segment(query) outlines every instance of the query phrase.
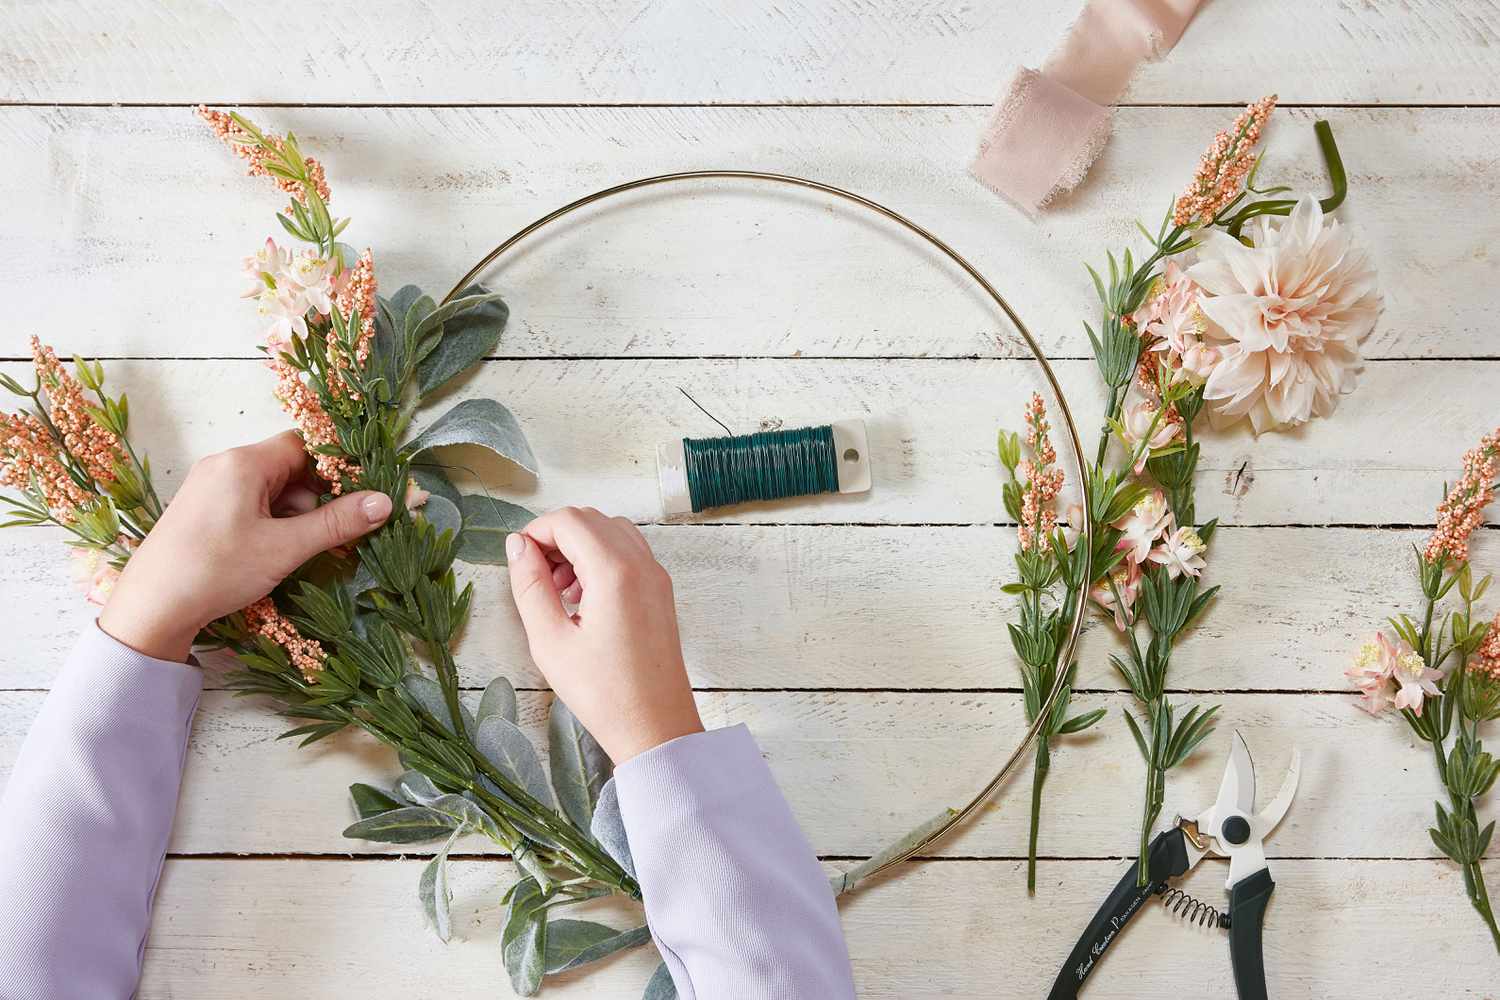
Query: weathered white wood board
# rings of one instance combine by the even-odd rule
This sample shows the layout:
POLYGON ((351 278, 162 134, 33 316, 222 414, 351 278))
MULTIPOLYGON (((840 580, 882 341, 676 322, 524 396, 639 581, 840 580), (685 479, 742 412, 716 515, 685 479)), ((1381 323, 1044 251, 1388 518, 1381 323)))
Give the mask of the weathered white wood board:
MULTIPOLYGON (((403 1000, 412 996, 486 997, 509 996, 499 958, 500 896, 512 880, 508 864, 460 861, 452 866, 456 938, 446 947, 426 928, 414 895, 422 861, 261 860, 170 860, 161 881, 153 930, 146 948, 141 1000, 240 1000, 248 996, 311 996, 403 1000)), ((987 1000, 1044 996, 1075 936, 1124 870, 1124 862, 1067 860, 1041 863, 1037 897, 1026 898, 1024 862, 925 862, 844 900, 841 908, 860 998, 881 1000, 951 997, 987 1000)), ((1332 996, 1453 997, 1490 1000, 1497 995, 1488 935, 1464 902, 1461 874, 1449 864, 1399 861, 1285 860, 1273 863, 1277 887, 1265 919, 1265 952, 1270 996, 1302 999, 1332 996)), ((1090 999, 1179 995, 1234 997, 1226 934, 1185 926, 1152 901, 1104 956, 1086 988, 1090 999)), ((658 959, 648 947, 549 984, 543 997, 637 1000, 658 959)), ((1221 904, 1224 867, 1207 861, 1185 884, 1198 897, 1221 904)), ((638 918, 638 910, 607 904, 589 915, 624 928, 638 918)), ((1491 882, 1500 877, 1500 863, 1485 868, 1491 882)))
MULTIPOLYGON (((888 692, 711 692, 698 695, 708 727, 745 723, 755 735, 816 852, 827 857, 869 856, 942 808, 964 805, 1019 739, 1025 727, 1019 694, 888 692)), ((1276 857, 1432 857, 1437 854, 1426 833, 1440 789, 1429 752, 1397 718, 1370 719, 1349 695, 1198 694, 1173 698, 1184 711, 1189 704, 1220 704, 1223 722, 1201 751, 1172 773, 1164 816, 1195 813, 1215 798, 1232 730, 1242 732, 1255 756, 1262 804, 1278 791, 1295 746, 1303 752, 1302 778, 1295 805, 1267 848, 1276 857), (1380 823, 1348 822, 1348 816, 1377 816, 1380 823)), ((171 852, 178 854, 356 854, 399 853, 380 844, 342 839, 341 830, 354 820, 346 789, 357 780, 389 787, 400 772, 394 754, 362 733, 350 732, 308 749, 275 738, 292 725, 264 705, 221 692, 207 692, 200 705, 171 852)), ((1052 857, 1129 857, 1137 848, 1142 772, 1139 755, 1119 713, 1132 702, 1126 695, 1076 696, 1075 711, 1105 706, 1110 713, 1090 734, 1058 743, 1047 787, 1039 852, 1052 857)), ((1028 769, 978 819, 931 853, 958 857, 1025 857, 1030 775, 1028 769)), ((41 692, 0 693, 0 782, 8 774, 23 734, 41 704, 41 692)), ((540 750, 546 748, 547 693, 522 693, 522 721, 540 750)), ((458 852, 494 851, 484 838, 469 838, 458 852)))
MULTIPOLYGON (((1205 434, 1200 515, 1222 517, 1209 577, 1227 588, 1174 659, 1174 700, 1223 704, 1221 730, 1169 782, 1167 811, 1202 805, 1214 792, 1230 730, 1245 732, 1269 797, 1296 744, 1305 752, 1303 788, 1269 847, 1278 888, 1265 929, 1272 996, 1497 996, 1490 943, 1426 835, 1436 785, 1431 761, 1396 719, 1369 720, 1341 690, 1349 650, 1389 613, 1416 606, 1409 554, 1463 451, 1494 424, 1500 342, 1495 339, 1500 13, 1494 1, 1208 3, 1175 53, 1138 73, 1091 179, 1034 225, 1004 206, 964 172, 994 97, 1015 66, 1041 61, 1079 4, 786 0, 726 5, 697 0, 323 4, 170 4, 64 0, 0 9, 0 266, 8 317, 0 358, 24 358, 26 334, 111 361, 111 379, 131 392, 137 434, 170 491, 194 458, 285 427, 255 358, 256 317, 239 296, 239 258, 274 232, 279 195, 243 170, 190 113, 191 103, 287 104, 252 111, 272 131, 294 130, 326 165, 352 243, 374 247, 386 292, 410 280, 439 295, 500 238, 564 201, 634 176, 730 166, 807 175, 871 196, 931 228, 996 281, 1058 365, 1090 448, 1100 403, 1081 323, 1097 312, 1082 262, 1137 240, 1134 217, 1153 223, 1237 103, 1280 92, 1262 177, 1325 192, 1311 123, 1331 120, 1350 174, 1342 215, 1380 270, 1386 305, 1359 389, 1332 418, 1293 435, 1205 434)), ((514 309, 499 355, 451 396, 492 395, 516 410, 543 464, 540 481, 459 452, 498 493, 536 507, 588 503, 637 518, 676 580, 690 670, 709 725, 749 723, 819 854, 858 858, 978 784, 1022 728, 1006 622, 1014 529, 1003 526, 993 433, 1014 424, 1037 375, 1016 337, 937 255, 887 223, 807 193, 734 183, 634 195, 559 226, 486 276, 514 309), (738 430, 863 415, 873 430, 876 489, 868 496, 723 511, 703 524, 659 524, 652 448, 662 438, 715 432, 678 386, 738 430)), ((393 777, 392 756, 352 733, 307 751, 274 739, 282 727, 262 704, 231 699, 211 670, 146 960, 142 998, 508 996, 499 956, 499 897, 513 876, 507 861, 469 856, 453 866, 459 940, 444 949, 423 926, 414 893, 421 862, 343 838, 349 782, 393 777)), ((1134 847, 1140 764, 1118 713, 1128 702, 1104 660, 1116 641, 1098 620, 1085 638, 1079 705, 1111 709, 1095 734, 1058 750, 1043 811, 1042 862, 1038 897, 1024 894, 1027 771, 932 860, 876 883, 842 906, 862 998, 1036 997, 1134 847)), ((72 590, 56 531, 0 532, 0 601, 8 652, 0 680, 0 783, 88 609, 72 590)), ((1091 980, 1088 996, 1233 995, 1226 937, 1180 926, 1152 903, 1091 980)), ((526 654, 502 570, 483 568, 459 661, 471 687, 501 672, 528 689, 546 686, 526 654)), ((656 962, 648 949, 549 985, 547 996, 637 998, 656 962)), ((1207 863, 1186 887, 1219 903, 1223 865, 1207 863)), ((550 695, 530 689, 521 704, 535 734, 550 695)), ((1493 567, 1500 533, 1485 533, 1477 564, 1493 567)), ((623 927, 629 908, 597 907, 623 927)))
MULTIPOLYGON (((1001 203, 964 172, 985 112, 966 108, 778 108, 422 109, 260 109, 251 113, 267 129, 292 131, 328 165, 335 211, 355 219, 346 239, 374 249, 386 293, 411 281, 439 296, 501 239, 558 205, 616 182, 676 170, 733 167, 804 174, 873 197, 932 229, 993 279, 1051 356, 1090 356, 1082 324, 1099 312, 1084 261, 1103 267, 1104 249, 1145 245, 1133 222, 1156 225, 1213 133, 1229 123, 1232 108, 1122 109, 1116 135, 1085 185, 1034 225, 1001 203)), ((499 353, 506 356, 991 356, 1026 352, 1012 328, 925 243, 864 211, 823 196, 746 182, 716 182, 638 193, 589 210, 532 238, 485 279, 507 294, 514 313, 499 353)), ((12 337, 39 332, 66 351, 105 356, 255 356, 261 332, 253 306, 241 300, 240 260, 270 235, 285 239, 273 216, 282 198, 265 180, 251 178, 188 109, 0 108, 0 140, 13 167, 0 173, 7 223, 0 235, 0 270, 9 284, 6 356, 17 356, 12 337), (179 334, 185 302, 192 304, 192 332, 179 334)), ((1323 194, 1328 187, 1311 125, 1320 116, 1333 122, 1349 173, 1350 197, 1340 214, 1379 268, 1387 309, 1364 351, 1368 357, 1493 357, 1499 352, 1489 302, 1472 292, 1500 282, 1499 229, 1489 194, 1500 182, 1496 109, 1328 109, 1280 111, 1268 133, 1262 176, 1323 194)))
MULTIPOLYGON (((1006 630, 1013 601, 998 591, 1013 575, 1014 530, 1007 527, 886 527, 819 525, 651 525, 644 530, 658 557, 674 576, 689 671, 697 688, 1015 689, 1020 682, 1006 630)), ((1207 579, 1226 584, 1210 610, 1173 655, 1172 686, 1189 690, 1338 690, 1351 652, 1388 614, 1417 607, 1420 597, 1412 568, 1412 546, 1426 540, 1420 530, 1230 527, 1218 533, 1207 579), (1275 553, 1277 570, 1267 572, 1266 553, 1275 553)), ((0 532, 0 594, 26 610, 7 635, 10 658, 0 688, 45 688, 95 609, 81 601, 64 563, 62 531, 30 530, 0 532)), ((459 568, 476 586, 473 614, 457 652, 464 683, 478 688, 500 673, 523 689, 547 686, 529 658, 503 568, 459 568)), ((1084 689, 1122 689, 1106 658, 1117 644, 1101 621, 1092 617, 1083 641, 1079 686, 1084 689)), ((1500 534, 1486 532, 1474 546, 1481 566, 1500 552, 1500 534)), ((211 689, 222 682, 217 671, 207 678, 211 689)))
MULTIPOLYGON (((212 100, 357 103, 882 102, 990 102, 1019 63, 1039 64, 1076 15, 1078 3, 838 2, 808 0, 723 4, 703 0, 486 3, 474 0, 427 6, 388 0, 344 8, 320 6, 314 19, 296 0, 269 0, 250 9, 226 2, 171 4, 68 0, 11 6, 0 41, 0 101, 185 102, 212 100)), ((1209 2, 1166 63, 1144 66, 1125 98, 1154 102, 1243 101, 1275 89, 1290 101, 1435 103, 1494 100, 1497 96, 1494 8, 1487 0, 1445 0, 1395 4, 1309 3, 1295 0, 1251 3, 1209 2)))
MULTIPOLYGON (((500 400, 517 414, 541 466, 540 479, 476 449, 450 449, 444 456, 460 482, 478 478, 502 495, 540 510, 568 504, 591 504, 645 523, 662 517, 654 458, 657 441, 721 433, 678 389, 684 389, 727 425, 741 431, 859 417, 868 424, 875 486, 867 495, 831 495, 709 512, 703 519, 721 522, 968 524, 1004 520, 999 494, 1003 476, 994 452, 996 427, 1017 427, 1030 394, 1045 387, 1038 364, 1024 360, 883 360, 877 359, 611 360, 485 362, 418 418, 433 420, 453 401, 479 396, 500 400)), ((1225 432, 1201 431, 1199 518, 1244 525, 1321 523, 1406 524, 1429 522, 1445 478, 1454 478, 1461 454, 1495 425, 1495 413, 1476 402, 1493 397, 1500 365, 1493 361, 1372 363, 1335 415, 1291 433, 1252 436, 1246 424, 1225 432)), ((187 362, 120 362, 112 366, 115 389, 131 390, 133 440, 151 456, 161 484, 173 491, 195 458, 268 435, 288 425, 270 392, 271 378, 258 363, 247 359, 187 362)), ((1055 366, 1089 448, 1104 410, 1093 361, 1066 361, 1055 366)), ((1067 461, 1067 445, 1059 434, 1056 444, 1067 461)), ((20 365, 0 368, 26 378, 20 365)))

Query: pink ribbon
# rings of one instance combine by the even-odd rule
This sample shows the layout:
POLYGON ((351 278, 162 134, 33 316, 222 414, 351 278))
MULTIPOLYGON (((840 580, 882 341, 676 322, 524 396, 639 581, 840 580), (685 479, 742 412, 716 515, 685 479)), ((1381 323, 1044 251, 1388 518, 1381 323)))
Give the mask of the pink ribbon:
POLYGON ((1078 185, 1107 142, 1112 122, 1111 104, 1122 93, 1140 62, 1161 57, 1177 43, 1202 0, 1090 0, 1041 70, 1019 68, 996 107, 971 168, 973 176, 1032 218, 1055 196, 1078 185))

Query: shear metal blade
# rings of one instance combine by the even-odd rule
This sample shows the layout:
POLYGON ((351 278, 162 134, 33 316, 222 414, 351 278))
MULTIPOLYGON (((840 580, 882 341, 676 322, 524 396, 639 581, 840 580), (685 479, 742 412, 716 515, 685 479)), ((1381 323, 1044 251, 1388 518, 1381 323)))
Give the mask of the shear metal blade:
POLYGON ((1214 809, 1216 814, 1222 816, 1235 811, 1247 816, 1254 814, 1256 791, 1254 767, 1247 745, 1240 733, 1236 731, 1232 740, 1230 754, 1214 809))
POLYGON ((1255 815, 1257 832, 1262 837, 1269 835, 1279 823, 1286 813, 1298 787, 1301 761, 1300 748, 1294 748, 1288 772, 1275 798, 1260 812, 1255 815))

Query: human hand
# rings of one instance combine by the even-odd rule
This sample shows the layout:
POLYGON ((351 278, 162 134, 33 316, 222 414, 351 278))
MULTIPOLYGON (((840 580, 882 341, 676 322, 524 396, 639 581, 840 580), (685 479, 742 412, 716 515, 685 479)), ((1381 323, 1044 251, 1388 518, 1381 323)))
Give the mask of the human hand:
POLYGON ((257 443, 216 454, 197 462, 164 513, 126 565, 99 618, 99 626, 112 637, 142 653, 164 660, 185 660, 201 627, 262 598, 307 560, 328 549, 352 542, 384 522, 391 512, 391 499, 379 492, 356 492, 318 507, 319 484, 310 471, 303 442, 295 432, 289 431, 257 443))
POLYGON ((683 660, 670 576, 656 560, 640 531, 626 518, 609 518, 590 508, 563 508, 540 517, 505 541, 512 589, 534 660, 554 690, 617 765, 671 739, 703 730, 683 660), (578 604, 578 614, 569 616, 562 601, 578 604))

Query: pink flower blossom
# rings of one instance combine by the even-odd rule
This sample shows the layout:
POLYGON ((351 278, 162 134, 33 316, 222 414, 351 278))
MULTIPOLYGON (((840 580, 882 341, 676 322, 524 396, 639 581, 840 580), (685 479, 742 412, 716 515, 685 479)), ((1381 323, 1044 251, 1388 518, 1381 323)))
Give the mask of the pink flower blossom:
POLYGON ((1181 526, 1164 537, 1159 545, 1149 553, 1148 558, 1150 562, 1164 566, 1170 579, 1175 579, 1182 575, 1198 577, 1206 565, 1202 555, 1207 546, 1192 526, 1181 526))
POLYGON ((1250 246, 1220 230, 1202 231, 1197 261, 1187 273, 1205 290, 1198 303, 1209 322, 1205 336, 1220 354, 1206 381, 1203 395, 1216 427, 1248 419, 1256 433, 1297 425, 1333 412, 1341 395, 1353 391, 1361 362, 1359 347, 1375 325, 1382 304, 1374 270, 1366 255, 1353 246, 1347 229, 1326 218, 1316 198, 1304 196, 1284 222, 1256 218, 1247 230, 1250 246))
POLYGON ((267 638, 284 650, 295 668, 299 670, 308 683, 314 683, 326 664, 327 654, 319 642, 302 636, 294 624, 280 613, 271 598, 265 597, 242 610, 250 632, 267 638))
POLYGON ((1442 671, 1430 668, 1407 642, 1392 643, 1383 633, 1378 633, 1360 647, 1350 668, 1344 674, 1361 692, 1361 707, 1372 714, 1379 714, 1387 708, 1410 709, 1415 716, 1421 717, 1425 697, 1440 697, 1441 692, 1436 683, 1444 676, 1442 671))
POLYGON ((1230 128, 1217 134, 1201 158, 1192 182, 1174 204, 1173 224, 1181 226, 1210 224, 1218 213, 1229 205, 1240 192, 1255 161, 1254 149, 1277 100, 1276 95, 1270 95, 1250 105, 1238 116, 1230 128))
POLYGON ((1156 540, 1166 531, 1170 530, 1171 518, 1162 490, 1155 490, 1136 503, 1132 510, 1114 525, 1122 534, 1116 548, 1126 552, 1125 561, 1137 565, 1146 561, 1156 540))
POLYGON ((1084 529, 1084 513, 1081 505, 1076 503, 1068 506, 1065 513, 1065 518, 1061 529, 1067 549, 1072 550, 1083 533, 1084 529))
POLYGON ((1107 578, 1094 585, 1090 592, 1091 599, 1106 612, 1112 613, 1116 628, 1123 632, 1130 624, 1134 605, 1141 587, 1142 573, 1139 565, 1126 559, 1110 572, 1107 578), (1116 600, 1117 592, 1120 600, 1116 600))
POLYGON ((423 506, 430 497, 430 492, 420 487, 415 480, 409 478, 404 498, 404 505, 408 511, 413 511, 423 506))
POLYGON ((1050 425, 1046 418, 1045 404, 1040 395, 1034 393, 1027 405, 1024 416, 1027 429, 1027 440, 1030 456, 1021 462, 1022 518, 1017 530, 1020 548, 1026 550, 1038 545, 1045 545, 1056 524, 1055 501, 1061 490, 1064 480, 1064 472, 1055 466, 1056 454, 1048 435, 1050 425))
POLYGON ((117 582, 121 573, 108 560, 103 552, 97 549, 79 546, 71 549, 74 565, 74 581, 84 593, 87 602, 103 607, 117 582))
POLYGON ((1165 415, 1158 417, 1159 407, 1151 400, 1143 400, 1123 410, 1121 423, 1124 441, 1136 457, 1133 471, 1138 476, 1143 473, 1147 460, 1153 451, 1164 448, 1174 440, 1180 430, 1180 424, 1165 415))
POLYGON ((105 484, 115 482, 115 465, 124 461, 124 454, 118 436, 97 422, 90 411, 91 405, 86 398, 83 384, 63 367, 52 348, 43 344, 33 335, 30 340, 35 370, 46 395, 50 419, 67 450, 94 482, 105 484))
POLYGON ((1442 671, 1429 668, 1420 655, 1403 642, 1394 664, 1393 679, 1399 686, 1393 703, 1397 709, 1409 709, 1419 718, 1422 713, 1424 696, 1438 697, 1442 693, 1435 683, 1444 676, 1442 671))

